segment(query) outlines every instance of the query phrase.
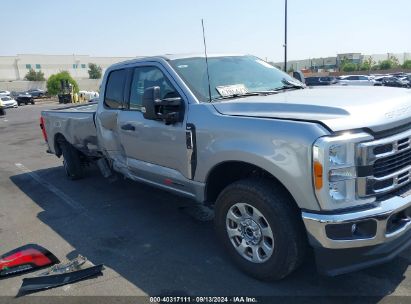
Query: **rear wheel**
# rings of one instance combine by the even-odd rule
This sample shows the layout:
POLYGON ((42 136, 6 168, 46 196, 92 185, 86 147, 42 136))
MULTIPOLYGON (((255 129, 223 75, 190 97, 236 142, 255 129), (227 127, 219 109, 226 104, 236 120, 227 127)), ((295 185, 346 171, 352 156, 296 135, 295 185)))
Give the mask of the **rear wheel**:
POLYGON ((303 225, 298 217, 298 213, 290 196, 283 188, 272 181, 260 179, 248 179, 236 182, 225 188, 218 198, 216 204, 215 225, 218 236, 222 244, 236 264, 246 273, 258 279, 265 280, 278 280, 284 278, 300 265, 304 257, 306 242, 303 225))
POLYGON ((82 178, 84 175, 84 171, 82 165, 80 152, 76 149, 70 144, 66 142, 65 142, 60 145, 61 147, 63 158, 63 166, 65 170, 67 177, 72 180, 76 180, 82 178))

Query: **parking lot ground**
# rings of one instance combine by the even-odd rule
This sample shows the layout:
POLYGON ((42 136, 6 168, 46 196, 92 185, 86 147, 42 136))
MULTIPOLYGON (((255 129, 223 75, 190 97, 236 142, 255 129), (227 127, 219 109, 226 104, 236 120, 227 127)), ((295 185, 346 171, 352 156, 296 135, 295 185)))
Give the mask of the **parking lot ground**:
MULTIPOLYGON (((86 178, 76 181, 66 180, 61 160, 45 152, 46 148, 39 127, 40 110, 57 106, 50 102, 40 102, 33 106, 28 105, 9 110, 6 116, 0 118, 0 254, 27 243, 37 243, 47 248, 63 261, 81 254, 95 264, 103 263, 106 267, 101 276, 30 295, 86 296, 99 295, 123 296, 150 295, 233 296, 237 295, 260 296, 284 296, 291 299, 296 296, 374 296, 373 301, 377 302, 383 299, 393 302, 400 298, 386 296, 406 296, 411 300, 411 248, 389 263, 357 272, 332 278, 321 276, 317 274, 312 256, 308 257, 304 265, 289 277, 279 282, 259 282, 245 275, 232 265, 217 243, 213 231, 212 222, 201 222, 194 219, 183 209, 192 202, 156 189, 127 180, 119 180, 111 183, 103 178, 95 168, 89 168, 86 178)), ((28 274, 0 280, 0 296, 15 296, 21 284, 21 278, 33 275, 28 274)))

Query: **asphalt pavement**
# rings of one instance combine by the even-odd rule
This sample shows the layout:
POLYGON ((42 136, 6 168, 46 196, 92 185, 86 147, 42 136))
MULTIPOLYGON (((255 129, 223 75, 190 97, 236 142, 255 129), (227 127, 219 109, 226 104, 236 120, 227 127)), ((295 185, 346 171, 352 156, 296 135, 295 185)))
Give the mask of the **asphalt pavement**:
MULTIPOLYGON (((68 285, 40 292, 34 295, 77 296, 135 296, 139 295, 218 296, 246 295, 251 296, 283 296, 290 299, 296 296, 321 296, 325 297, 356 296, 373 296, 373 301, 387 300, 387 296, 407 296, 411 300, 411 248, 391 262, 365 270, 336 277, 324 277, 317 274, 313 257, 309 256, 302 267, 286 279, 278 282, 260 282, 245 275, 232 264, 219 246, 213 231, 212 222, 197 221, 186 209, 193 202, 160 190, 128 180, 108 181, 101 176, 96 168, 90 167, 85 178, 77 181, 69 181, 65 176, 61 159, 46 153, 46 147, 39 128, 39 118, 41 110, 56 107, 54 102, 38 102, 35 106, 30 105, 8 110, 7 115, 0 119, 0 255, 26 243, 36 243, 51 250, 62 262, 81 254, 95 264, 104 263, 103 275, 68 285)), ((34 275, 28 274, 0 280, 0 296, 15 296, 18 292, 22 278, 34 275)), ((389 297, 394 302, 401 298, 389 297)))

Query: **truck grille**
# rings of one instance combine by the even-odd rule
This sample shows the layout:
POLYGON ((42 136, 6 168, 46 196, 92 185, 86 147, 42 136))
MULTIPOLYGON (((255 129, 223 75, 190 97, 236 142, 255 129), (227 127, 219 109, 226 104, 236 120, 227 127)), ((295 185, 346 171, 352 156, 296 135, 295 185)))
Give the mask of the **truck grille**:
POLYGON ((380 177, 385 176, 391 174, 404 168, 411 165, 411 150, 407 150, 384 158, 379 159, 374 163, 373 167, 374 177, 380 177))
POLYGON ((368 176, 359 176, 357 186, 359 196, 382 195, 398 189, 407 184, 411 181, 411 130, 406 131, 386 138, 360 144, 358 148, 360 166, 364 166, 372 169, 368 171, 368 176))

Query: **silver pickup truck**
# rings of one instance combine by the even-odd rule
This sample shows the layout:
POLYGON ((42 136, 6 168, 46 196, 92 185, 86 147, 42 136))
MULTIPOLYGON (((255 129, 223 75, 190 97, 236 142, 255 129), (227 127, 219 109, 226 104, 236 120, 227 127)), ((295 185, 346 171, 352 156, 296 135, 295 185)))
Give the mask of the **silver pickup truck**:
POLYGON ((120 175, 190 198, 213 209, 216 233, 232 260, 245 272, 259 279, 282 279, 299 266, 308 250, 313 249, 320 274, 337 275, 391 260, 411 244, 411 90, 379 87, 333 87, 310 89, 262 60, 248 55, 209 56, 207 65, 203 55, 169 55, 136 59, 113 65, 104 73, 99 103, 42 111, 41 127, 51 153, 64 158, 63 164, 69 179, 77 179, 83 176, 85 162, 96 162, 105 178, 120 175))

